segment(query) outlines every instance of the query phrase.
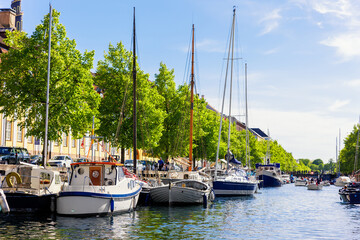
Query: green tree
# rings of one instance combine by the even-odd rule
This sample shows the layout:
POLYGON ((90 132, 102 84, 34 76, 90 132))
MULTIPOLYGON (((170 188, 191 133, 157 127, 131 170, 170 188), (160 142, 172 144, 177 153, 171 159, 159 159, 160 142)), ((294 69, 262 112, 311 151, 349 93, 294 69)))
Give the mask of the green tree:
MULTIPOLYGON (((123 148, 131 148, 133 144, 133 101, 132 54, 124 48, 121 42, 114 46, 109 43, 109 50, 104 56, 104 60, 99 60, 95 79, 95 83, 105 91, 100 105, 98 117, 100 121, 99 127, 97 131, 98 134, 104 136, 105 140, 111 142, 113 146, 123 148)), ((151 149, 158 146, 163 129, 163 124, 165 113, 163 109, 159 106, 164 100, 162 96, 158 94, 153 83, 148 80, 148 74, 146 74, 137 67, 137 130, 138 148, 149 151, 151 149)))
MULTIPOLYGON (((44 140, 45 130, 45 111, 47 78, 49 14, 48 14, 30 37, 25 32, 8 32, 5 41, 10 47, 9 53, 2 55, 2 62, 0 66, 0 79, 1 89, 0 100, 1 112, 14 120, 20 120, 19 127, 27 129, 26 136, 35 136, 44 140)), ((92 116, 96 115, 100 100, 100 96, 93 90, 93 79, 90 71, 93 66, 93 51, 82 54, 77 50, 75 40, 67 39, 65 27, 59 21, 60 13, 53 9, 51 48, 51 63, 49 111, 48 126, 48 139, 61 141, 62 133, 71 134, 75 137, 79 137, 92 128, 92 116)))
MULTIPOLYGON (((359 159, 357 166, 354 166, 356 152, 356 148, 357 136, 359 133, 359 125, 355 125, 352 132, 345 138, 344 143, 344 147, 341 151, 339 156, 340 162, 340 168, 341 172, 347 174, 351 174, 354 170, 358 170, 360 168, 359 159)), ((338 168, 338 166, 335 167, 338 168)))

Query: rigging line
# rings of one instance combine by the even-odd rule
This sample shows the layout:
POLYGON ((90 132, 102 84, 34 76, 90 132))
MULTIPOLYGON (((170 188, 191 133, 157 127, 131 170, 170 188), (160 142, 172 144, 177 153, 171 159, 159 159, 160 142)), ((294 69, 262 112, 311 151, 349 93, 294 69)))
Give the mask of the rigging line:
POLYGON ((187 54, 185 65, 184 73, 183 77, 183 81, 182 84, 187 83, 187 78, 189 77, 190 65, 191 52, 190 48, 191 50, 192 36, 192 29, 191 32, 189 42, 187 54))
POLYGON ((127 92, 130 81, 126 81, 126 84, 124 93, 124 97, 122 105, 120 114, 117 128, 115 137, 115 141, 119 140, 118 139, 118 136, 120 132, 120 129, 122 124, 125 107, 125 105, 127 98, 127 92))

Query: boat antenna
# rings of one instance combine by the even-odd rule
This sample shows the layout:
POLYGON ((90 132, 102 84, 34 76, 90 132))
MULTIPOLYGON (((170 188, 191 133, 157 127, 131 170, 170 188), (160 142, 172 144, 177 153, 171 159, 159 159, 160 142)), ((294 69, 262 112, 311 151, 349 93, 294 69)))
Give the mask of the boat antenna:
POLYGON ((137 126, 136 105, 136 37, 135 18, 135 7, 132 9, 134 10, 133 15, 133 72, 132 70, 133 78, 133 157, 134 155, 133 164, 134 168, 133 169, 134 174, 136 174, 137 170, 137 126))
POLYGON ((46 107, 45 126, 44 146, 44 150, 43 157, 44 161, 43 165, 45 169, 46 167, 46 166, 48 155, 48 125, 49 105, 49 92, 50 74, 50 70, 51 50, 51 39, 52 19, 52 6, 50 2, 49 7, 49 32, 48 51, 48 58, 47 77, 47 83, 46 102, 46 107))

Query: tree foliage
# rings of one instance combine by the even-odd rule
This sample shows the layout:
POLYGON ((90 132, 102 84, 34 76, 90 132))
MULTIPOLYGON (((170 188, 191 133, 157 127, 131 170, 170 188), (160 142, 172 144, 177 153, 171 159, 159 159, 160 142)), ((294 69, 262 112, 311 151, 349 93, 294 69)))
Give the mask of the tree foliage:
MULTIPOLYGON (((35 136, 44 140, 45 130, 45 117, 47 81, 49 16, 48 14, 30 37, 25 32, 8 32, 5 41, 10 47, 9 52, 2 55, 2 62, 0 66, 0 81, 1 87, 0 102, 1 110, 6 116, 15 120, 25 120, 19 122, 20 128, 27 128, 27 136, 35 136)), ((82 53, 76 49, 75 40, 67 39, 65 27, 59 21, 60 13, 53 9, 51 45, 50 90, 48 127, 48 139, 61 141, 62 133, 70 133, 75 137, 79 137, 91 128, 92 116, 97 114, 97 110, 100 98, 93 88, 93 79, 90 71, 93 66, 94 51, 82 53)))
MULTIPOLYGON (((114 46, 109 43, 109 50, 104 56, 104 60, 99 61, 96 73, 95 82, 104 92, 100 105, 98 117, 100 121, 97 134, 101 135, 114 146, 125 148, 131 148, 133 145, 133 102, 132 53, 126 50, 121 42, 114 46)), ((144 150, 151 149, 158 146, 163 129, 163 124, 165 113, 159 106, 164 100, 162 96, 158 94, 152 83, 148 79, 148 74, 145 74, 137 65, 137 137, 138 147, 144 150)))

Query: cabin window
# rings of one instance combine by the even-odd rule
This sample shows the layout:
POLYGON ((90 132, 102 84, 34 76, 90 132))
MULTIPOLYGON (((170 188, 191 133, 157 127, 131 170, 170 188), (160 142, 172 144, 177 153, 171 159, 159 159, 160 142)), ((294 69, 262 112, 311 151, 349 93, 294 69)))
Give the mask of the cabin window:
POLYGON ((78 171, 79 176, 80 175, 84 174, 85 170, 83 168, 79 168, 78 171))
POLYGON ((118 180, 121 181, 125 176, 125 175, 122 168, 120 167, 118 167, 118 180))
POLYGON ((41 172, 40 175, 40 184, 43 185, 49 185, 51 181, 51 179, 50 174, 45 172, 41 172))
POLYGON ((55 184, 60 184, 60 175, 55 175, 55 184))

